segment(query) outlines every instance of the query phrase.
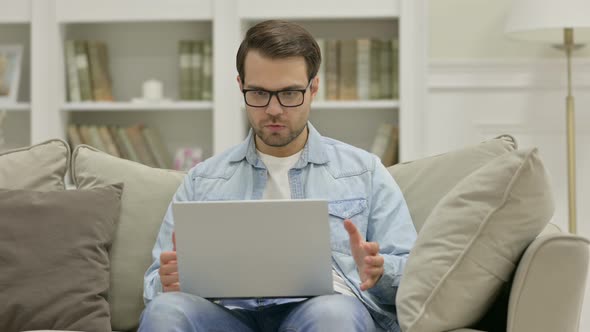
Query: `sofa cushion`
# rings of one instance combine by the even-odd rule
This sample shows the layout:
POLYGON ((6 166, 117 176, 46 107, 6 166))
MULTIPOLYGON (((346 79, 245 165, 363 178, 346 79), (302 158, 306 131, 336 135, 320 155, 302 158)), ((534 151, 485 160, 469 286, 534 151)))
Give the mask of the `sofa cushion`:
POLYGON ((110 331, 110 319, 108 303, 104 297, 109 287, 109 250, 119 216, 122 184, 85 190, 65 190, 46 192, 16 189, 0 189, 0 321, 4 332, 38 329, 47 329, 91 331, 110 331))
POLYGON ((126 185, 122 198, 122 206, 120 220, 111 252, 111 287, 107 298, 111 308, 112 328, 116 330, 130 330, 138 326, 140 314, 144 307, 143 298, 143 275, 152 262, 151 254, 159 229, 168 206, 175 192, 181 183, 184 176, 181 172, 153 168, 134 162, 114 157, 86 145, 79 145, 73 153, 71 170, 74 182, 78 188, 90 188, 112 182, 122 182, 126 185))
POLYGON ((477 145, 439 155, 399 164, 393 166, 388 169, 398 184, 403 193, 417 231, 419 232, 424 222, 435 206, 458 182, 496 157, 516 149, 517 145, 515 140, 510 136, 504 135, 494 139, 485 141, 477 145))
POLYGON ((450 330, 472 325, 482 317, 494 301, 503 284, 509 280, 517 262, 526 247, 544 228, 552 216, 554 208, 548 177, 535 149, 507 153, 494 159, 459 182, 436 206, 425 222, 407 262, 396 299, 398 316, 403 331, 410 332, 434 332, 450 330))
POLYGON ((64 178, 69 165, 70 151, 69 146, 65 141, 55 139, 24 148, 11 150, 0 153, 0 188, 11 189, 26 189, 42 191, 61 190, 65 189, 64 178))

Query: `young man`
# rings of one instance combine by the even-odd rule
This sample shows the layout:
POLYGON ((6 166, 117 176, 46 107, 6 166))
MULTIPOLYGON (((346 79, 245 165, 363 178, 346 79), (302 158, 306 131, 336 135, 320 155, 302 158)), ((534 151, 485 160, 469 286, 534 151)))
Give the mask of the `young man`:
POLYGON ((173 233, 174 221, 169 207, 153 250, 154 261, 145 274, 144 297, 147 306, 141 318, 140 331, 371 331, 378 326, 391 331, 399 331, 395 313, 395 295, 407 257, 417 236, 400 189, 376 156, 346 144, 321 136, 308 121, 312 101, 318 90, 319 79, 316 75, 321 61, 319 47, 310 34, 297 24, 281 21, 265 21, 249 29, 237 53, 238 86, 243 93, 251 131, 243 143, 198 165, 190 171, 172 201, 235 199, 251 200, 262 199, 293 199, 312 198, 329 200, 334 287, 337 294, 306 299, 229 300, 214 303, 198 297, 180 292, 173 233))

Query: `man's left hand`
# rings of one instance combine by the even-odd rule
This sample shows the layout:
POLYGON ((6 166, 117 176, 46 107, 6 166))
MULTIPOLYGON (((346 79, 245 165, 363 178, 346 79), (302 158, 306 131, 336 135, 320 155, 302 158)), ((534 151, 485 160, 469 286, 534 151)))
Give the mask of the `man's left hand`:
POLYGON ((360 290, 363 291, 373 287, 377 283, 384 272, 384 258, 379 253, 379 244, 375 242, 366 242, 356 227, 351 220, 347 219, 344 222, 344 226, 350 237, 350 245, 353 257, 357 266, 361 280, 360 290))

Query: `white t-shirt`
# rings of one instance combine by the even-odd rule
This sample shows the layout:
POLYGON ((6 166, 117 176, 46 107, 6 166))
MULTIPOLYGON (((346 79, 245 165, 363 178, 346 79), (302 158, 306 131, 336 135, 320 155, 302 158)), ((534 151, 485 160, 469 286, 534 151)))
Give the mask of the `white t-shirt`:
MULTIPOLYGON (((295 154, 287 157, 276 157, 265 154, 257 150, 257 154, 266 167, 267 169, 267 181, 263 195, 263 199, 291 199, 291 194, 288 173, 291 168, 296 164, 300 157, 302 150, 295 154)), ((333 270, 334 291, 343 295, 356 296, 341 277, 333 270)))

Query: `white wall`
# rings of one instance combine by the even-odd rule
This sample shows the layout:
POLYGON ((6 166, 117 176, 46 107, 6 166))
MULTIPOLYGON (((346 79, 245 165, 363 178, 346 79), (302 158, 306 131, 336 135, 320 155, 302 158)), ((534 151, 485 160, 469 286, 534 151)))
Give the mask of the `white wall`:
MULTIPOLYGON (((551 178, 556 202, 556 211, 552 221, 567 231, 567 196, 565 121, 565 65, 563 54, 545 45, 514 41, 504 36, 504 23, 512 0, 448 0, 444 1, 429 1, 430 31, 429 105, 425 114, 425 153, 430 154, 440 153, 504 133, 515 135, 520 147, 538 147, 551 178)), ((578 234, 590 237, 590 167, 590 50, 589 46, 575 54, 574 69, 574 94, 576 98, 578 234)), ((590 332, 590 287, 586 287, 585 302, 581 317, 580 332, 590 332)))

